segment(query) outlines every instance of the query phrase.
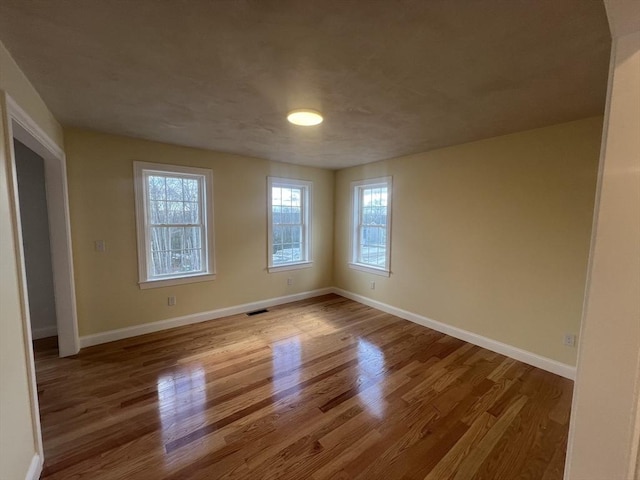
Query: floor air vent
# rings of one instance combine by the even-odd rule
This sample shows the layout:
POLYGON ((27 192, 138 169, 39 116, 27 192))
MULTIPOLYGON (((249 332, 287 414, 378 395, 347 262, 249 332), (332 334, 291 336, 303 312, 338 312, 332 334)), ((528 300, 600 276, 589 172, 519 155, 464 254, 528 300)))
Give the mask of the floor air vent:
POLYGON ((261 309, 257 310, 249 312, 246 313, 247 316, 252 316, 268 312, 268 309, 261 309))

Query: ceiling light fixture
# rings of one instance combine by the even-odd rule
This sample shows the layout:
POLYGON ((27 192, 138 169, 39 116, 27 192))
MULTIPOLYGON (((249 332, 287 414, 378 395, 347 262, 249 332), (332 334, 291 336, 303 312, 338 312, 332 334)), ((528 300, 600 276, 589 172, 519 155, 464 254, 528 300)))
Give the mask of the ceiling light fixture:
POLYGON ((287 114, 287 119, 290 123, 301 126, 313 126, 322 123, 323 119, 322 115, 317 111, 309 109, 298 109, 292 111, 287 114))

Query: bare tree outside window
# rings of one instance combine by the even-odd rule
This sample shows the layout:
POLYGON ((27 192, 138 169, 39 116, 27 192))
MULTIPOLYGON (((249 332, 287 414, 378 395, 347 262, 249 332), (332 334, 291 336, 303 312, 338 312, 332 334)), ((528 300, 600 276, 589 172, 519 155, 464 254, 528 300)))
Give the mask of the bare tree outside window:
POLYGON ((201 193, 201 180, 196 178, 188 178, 154 174, 147 176, 147 184, 149 203, 150 249, 154 276, 201 272, 203 268, 202 259, 203 255, 202 248, 203 227, 199 208, 201 193))
POLYGON ((170 284, 209 280, 214 278, 213 235, 212 171, 208 169, 141 162, 134 162, 137 225, 139 254, 138 258, 141 289, 170 284))

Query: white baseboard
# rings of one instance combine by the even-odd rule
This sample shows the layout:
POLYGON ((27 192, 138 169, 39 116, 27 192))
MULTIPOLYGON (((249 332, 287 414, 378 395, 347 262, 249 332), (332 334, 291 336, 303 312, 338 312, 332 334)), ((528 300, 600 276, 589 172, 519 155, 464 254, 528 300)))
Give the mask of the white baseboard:
POLYGON ((411 312, 338 288, 334 288, 333 292, 339 295, 418 324, 495 352, 575 381, 576 367, 556 361, 510 345, 431 319, 415 313, 411 312))
POLYGON ((57 326, 54 326, 35 328, 32 329, 32 338, 33 340, 50 337, 57 336, 57 326))
POLYGON ((570 379, 574 380, 576 373, 575 367, 539 355, 474 333, 466 330, 443 323, 339 288, 330 287, 300 293, 203 312, 143 324, 80 337, 80 344, 82 348, 169 329, 247 312, 259 309, 324 295, 330 293, 334 293, 385 312, 462 340, 570 379))
POLYGON ((42 472, 43 466, 43 458, 36 452, 33 457, 28 470, 25 476, 25 480, 38 480, 42 472))
POLYGON ((80 337, 80 346, 83 348, 96 345, 177 327, 201 322, 251 311, 319 296, 335 292, 332 287, 320 289, 279 297, 234 306, 177 317, 109 331, 80 337))

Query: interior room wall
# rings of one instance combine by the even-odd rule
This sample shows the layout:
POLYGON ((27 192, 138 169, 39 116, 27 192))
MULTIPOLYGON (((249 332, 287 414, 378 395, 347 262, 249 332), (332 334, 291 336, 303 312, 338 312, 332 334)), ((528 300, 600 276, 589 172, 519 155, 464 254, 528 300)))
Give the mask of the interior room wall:
POLYGON ((37 339, 56 335, 57 331, 53 276, 49 236, 48 213, 45 184, 44 159, 16 139, 14 146, 20 208, 23 244, 28 292, 32 338, 37 339))
POLYGON ((304 292, 332 286, 333 269, 333 205, 334 171, 292 165, 81 130, 65 130, 71 220, 79 330, 82 336, 304 292), (217 278, 213 281, 141 290, 138 285, 133 169, 134 160, 209 168, 213 170, 215 253, 217 278), (267 273, 267 204, 267 176, 286 177, 313 181, 312 205, 313 267, 273 273, 267 273), (94 245, 95 240, 105 240, 106 252, 96 252, 94 245), (176 306, 168 306, 168 296, 176 296, 176 306), (293 285, 287 285, 287 278, 293 279, 293 285))
POLYGON ((576 121, 338 171, 336 176, 335 251, 334 279, 337 287, 524 350, 569 365, 576 365, 576 348, 563 346, 563 334, 578 334, 580 328, 602 126, 602 116, 576 121), (388 175, 393 177, 393 206, 391 248, 391 277, 382 277, 349 268, 350 242, 350 185, 352 181, 388 175), (375 281, 375 290, 370 290, 370 281, 375 281))
POLYGON ((2 320, 0 324, 0 381, 3 386, 0 391, 0 478, 24 478, 35 452, 35 441, 31 414, 27 366, 28 359, 25 347, 19 288, 20 283, 18 276, 13 227, 10 209, 10 197, 8 185, 7 152, 7 141, 4 129, 5 117, 4 111, 0 120, 3 124, 0 175, 0 272, 0 305, 2 305, 2 320))
POLYGON ((24 314, 21 302, 21 282, 19 277, 16 239, 18 234, 12 214, 10 152, 12 140, 8 134, 6 103, 4 99, 5 93, 11 95, 18 103, 57 144, 63 145, 62 127, 57 123, 38 94, 17 66, 4 46, 0 43, 0 138, 0 273, 0 304, 2 309, 0 325, 0 399, 0 479, 24 479, 28 473, 37 471, 39 448, 39 419, 32 416, 34 400, 31 396, 29 386, 32 379, 30 372, 30 352, 26 342, 23 319, 24 314))

